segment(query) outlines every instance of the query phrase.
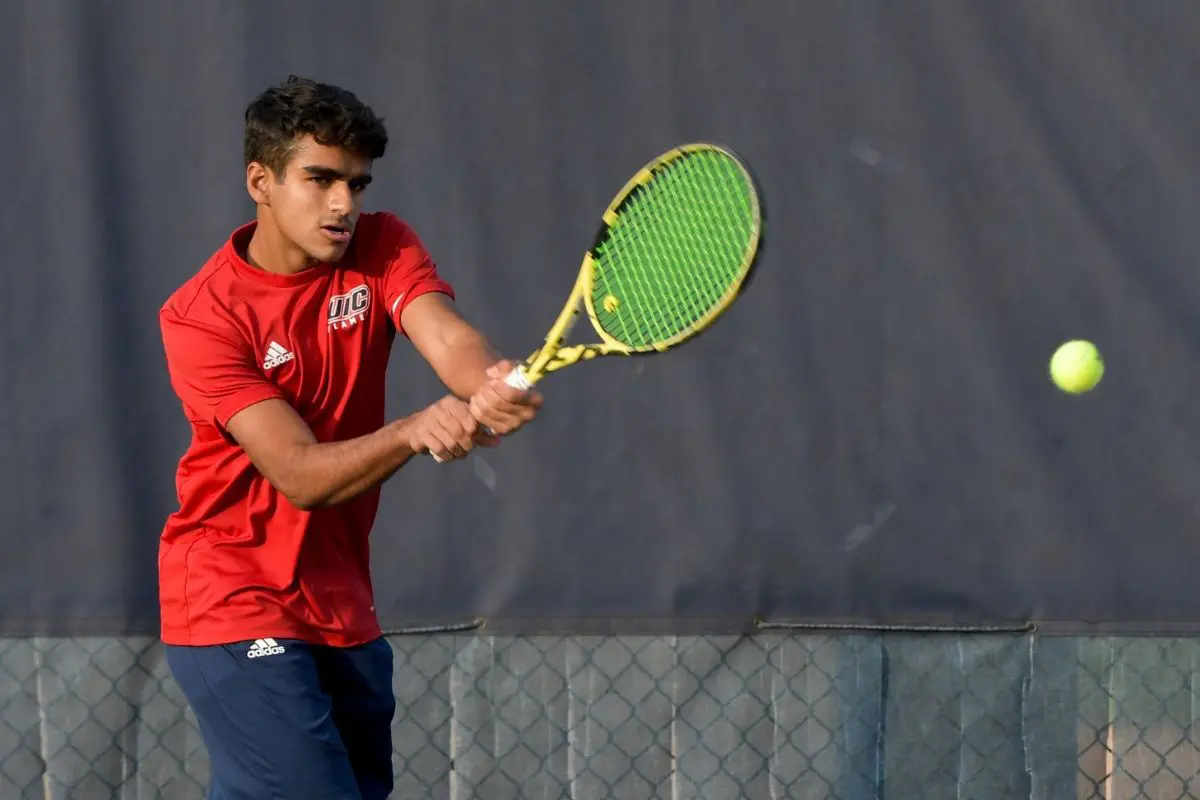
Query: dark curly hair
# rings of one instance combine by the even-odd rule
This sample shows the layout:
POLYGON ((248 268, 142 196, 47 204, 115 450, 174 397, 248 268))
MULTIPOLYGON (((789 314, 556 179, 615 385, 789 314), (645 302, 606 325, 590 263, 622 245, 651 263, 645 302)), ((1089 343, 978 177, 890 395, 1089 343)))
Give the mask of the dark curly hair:
POLYGON ((255 161, 266 166, 278 175, 282 175, 298 139, 310 134, 318 144, 340 147, 371 160, 381 158, 385 153, 388 139, 383 120, 348 90, 292 75, 283 84, 269 88, 251 102, 245 111, 244 153, 245 165, 255 161))

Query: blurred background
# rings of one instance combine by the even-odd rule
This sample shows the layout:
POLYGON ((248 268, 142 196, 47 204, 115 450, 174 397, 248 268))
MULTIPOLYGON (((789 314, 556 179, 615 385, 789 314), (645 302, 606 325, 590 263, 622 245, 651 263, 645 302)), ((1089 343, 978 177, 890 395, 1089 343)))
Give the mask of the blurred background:
MULTIPOLYGON (((395 650, 397 798, 1175 798, 1200 796, 1200 642, 1197 370, 1198 151, 1200 7, 1190 3, 880 0, 718 2, 714 0, 235 2, 10 0, 0 5, 0 140, 9 152, 0 222, 10 303, 0 327, 0 798, 201 798, 209 767, 193 722, 157 645, 156 548, 189 431, 168 381, 156 319, 159 307, 253 211, 242 180, 242 113, 254 95, 294 73, 347 87, 385 116, 392 140, 367 201, 409 221, 457 290, 461 309, 515 358, 531 352, 560 308, 608 200, 640 165, 682 141, 720 141, 754 166, 768 209, 766 250, 754 285, 710 333, 662 359, 600 361, 548 379, 540 421, 499 448, 446 467, 422 459, 389 482, 372 542, 378 608, 395 650), (1107 361, 1104 382, 1084 396, 1059 392, 1046 371, 1056 346, 1076 337, 1094 341, 1107 361)), ((401 340, 391 363, 388 410, 400 417, 439 396, 433 372, 401 340)))

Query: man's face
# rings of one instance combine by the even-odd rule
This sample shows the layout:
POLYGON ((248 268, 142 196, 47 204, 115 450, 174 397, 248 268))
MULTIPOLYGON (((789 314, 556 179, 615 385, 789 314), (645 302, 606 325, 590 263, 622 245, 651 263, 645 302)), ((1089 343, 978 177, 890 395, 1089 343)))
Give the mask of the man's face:
POLYGON ((340 148, 320 145, 308 136, 296 145, 282 177, 268 173, 256 185, 265 196, 274 222, 286 239, 314 262, 336 262, 346 253, 360 212, 363 193, 370 181, 371 161, 340 148))

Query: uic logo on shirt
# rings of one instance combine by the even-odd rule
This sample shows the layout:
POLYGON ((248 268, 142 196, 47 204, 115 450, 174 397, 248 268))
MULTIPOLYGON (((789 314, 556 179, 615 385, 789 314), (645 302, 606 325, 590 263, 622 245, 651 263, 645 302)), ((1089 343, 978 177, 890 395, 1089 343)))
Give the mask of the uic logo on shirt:
POLYGON ((370 301, 370 293, 367 285, 363 284, 355 287, 343 294, 330 297, 328 308, 328 326, 330 330, 349 328, 365 320, 370 301))

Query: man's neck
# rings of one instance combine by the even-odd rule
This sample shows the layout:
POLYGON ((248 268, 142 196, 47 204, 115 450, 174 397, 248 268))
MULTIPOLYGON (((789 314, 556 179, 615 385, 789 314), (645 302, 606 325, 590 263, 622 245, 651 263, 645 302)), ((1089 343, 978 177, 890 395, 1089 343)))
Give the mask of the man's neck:
POLYGON ((255 229, 247 245, 245 257, 248 263, 267 272, 287 275, 296 274, 314 266, 315 262, 288 241, 270 219, 260 212, 255 229))

